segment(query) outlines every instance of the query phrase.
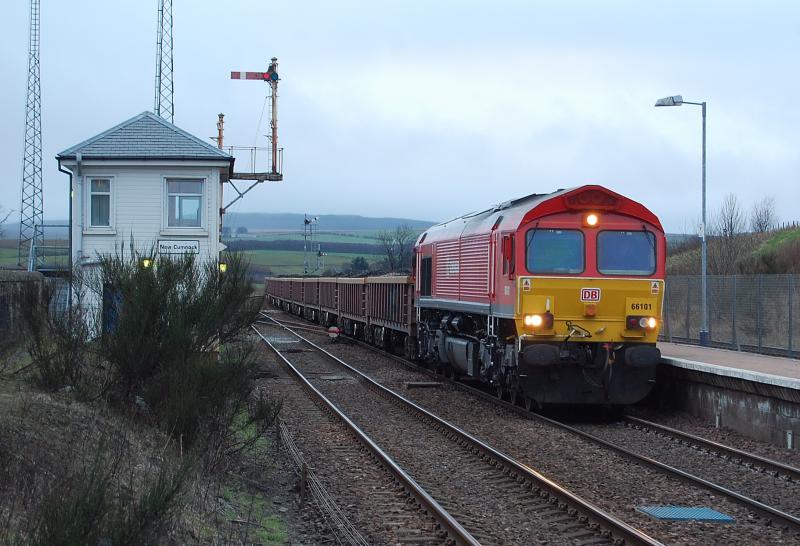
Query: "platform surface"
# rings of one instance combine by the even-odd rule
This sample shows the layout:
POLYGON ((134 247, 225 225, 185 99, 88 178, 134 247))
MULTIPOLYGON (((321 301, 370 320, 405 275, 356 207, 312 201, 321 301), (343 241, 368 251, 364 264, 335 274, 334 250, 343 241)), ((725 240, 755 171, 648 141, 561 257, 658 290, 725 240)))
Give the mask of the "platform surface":
POLYGON ((796 359, 697 346, 662 342, 657 344, 662 353, 662 363, 689 369, 750 380, 770 384, 800 389, 800 360, 796 359))

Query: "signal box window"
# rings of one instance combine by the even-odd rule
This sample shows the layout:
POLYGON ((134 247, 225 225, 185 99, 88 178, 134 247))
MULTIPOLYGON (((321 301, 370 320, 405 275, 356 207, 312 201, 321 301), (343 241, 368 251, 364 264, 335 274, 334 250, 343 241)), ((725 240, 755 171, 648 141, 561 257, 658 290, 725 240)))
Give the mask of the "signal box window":
POLYGON ((431 296, 432 290, 432 260, 431 256, 426 258, 422 258, 421 263, 420 292, 421 296, 431 296))
POLYGON ((529 272, 537 274, 576 274, 584 271, 584 237, 582 231, 572 230, 546 229, 530 229, 526 235, 526 267, 529 272))
POLYGON ((191 179, 168 179, 167 184, 168 214, 168 227, 201 227, 203 181, 191 179))
POLYGON ((90 196, 89 200, 90 214, 90 227, 110 227, 111 213, 111 183, 110 179, 90 179, 90 196))
POLYGON ((598 234, 597 243, 597 249, 598 271, 603 274, 610 275, 624 275, 647 276, 655 274, 656 264, 655 235, 651 232, 639 231, 603 231, 598 234))

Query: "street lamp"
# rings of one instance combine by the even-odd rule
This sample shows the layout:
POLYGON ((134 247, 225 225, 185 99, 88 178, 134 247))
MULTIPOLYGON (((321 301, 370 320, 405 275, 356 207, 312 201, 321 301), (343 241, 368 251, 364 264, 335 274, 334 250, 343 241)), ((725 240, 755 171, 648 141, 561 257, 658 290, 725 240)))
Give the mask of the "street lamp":
POLYGON ((708 319, 707 296, 707 253, 706 230, 706 102, 694 102, 684 101, 681 95, 677 95, 658 99, 655 104, 656 107, 669 106, 680 106, 684 104, 696 105, 701 106, 702 110, 702 218, 700 231, 701 243, 701 319, 700 342, 702 346, 708 346, 710 341, 708 319))

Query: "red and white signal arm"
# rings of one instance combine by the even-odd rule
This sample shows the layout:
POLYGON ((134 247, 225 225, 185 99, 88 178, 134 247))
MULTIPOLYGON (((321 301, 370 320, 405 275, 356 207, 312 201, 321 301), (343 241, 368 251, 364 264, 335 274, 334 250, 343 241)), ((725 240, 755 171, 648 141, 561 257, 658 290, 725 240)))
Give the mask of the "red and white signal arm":
POLYGON ((599 302, 601 298, 601 288, 582 288, 580 294, 580 300, 583 302, 599 302))

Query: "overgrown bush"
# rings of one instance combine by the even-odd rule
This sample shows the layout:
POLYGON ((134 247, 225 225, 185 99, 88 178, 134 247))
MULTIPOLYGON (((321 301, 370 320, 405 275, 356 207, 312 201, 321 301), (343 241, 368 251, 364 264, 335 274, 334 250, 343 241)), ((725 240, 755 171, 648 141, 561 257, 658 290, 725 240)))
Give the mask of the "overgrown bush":
POLYGON ((100 263, 101 279, 105 300, 104 320, 106 324, 99 342, 100 350, 116 374, 115 393, 121 401, 143 401, 164 430, 187 446, 203 435, 208 442, 217 442, 213 437, 225 436, 236 415, 247 407, 256 370, 249 343, 245 342, 250 324, 257 318, 262 300, 253 296, 247 276, 247 263, 240 254, 228 255, 226 272, 221 273, 216 262, 200 263, 191 254, 179 257, 136 255, 126 257, 121 253, 103 258, 100 263))
POLYGON ((179 507, 184 484, 192 466, 188 457, 177 469, 168 464, 161 465, 156 474, 145 483, 140 493, 136 493, 128 483, 128 492, 119 486, 119 481, 124 478, 120 453, 106 440, 101 440, 92 460, 55 484, 43 500, 37 514, 31 541, 33 545, 66 546, 81 544, 107 544, 117 546, 157 543, 159 535, 179 507))
POLYGON ((90 367, 94 362, 93 354, 89 349, 89 341, 91 337, 91 323, 79 306, 63 314, 52 313, 51 309, 56 292, 52 284, 29 283, 22 287, 19 295, 17 307, 24 333, 25 344, 32 360, 34 381, 38 386, 50 390, 57 390, 67 386, 76 389, 86 389, 88 385, 85 381, 86 375, 93 372, 90 367))
MULTIPOLYGON (((19 308, 31 357, 30 369, 37 384, 56 391, 69 384, 79 391, 104 394, 102 402, 119 414, 155 424, 172 437, 162 450, 194 461, 205 472, 229 469, 240 460, 235 455, 263 441, 263 431, 275 421, 281 407, 262 392, 255 392, 255 380, 259 373, 249 329, 261 306, 261 298, 254 297, 247 277, 248 263, 239 255, 226 255, 227 269, 222 273, 216 260, 203 263, 190 256, 170 257, 119 251, 116 255, 100 257, 99 267, 75 271, 71 281, 72 305, 61 312, 54 312, 52 288, 26 294, 19 308)), ((4 535, 0 528, 0 541, 17 540, 35 544, 143 544, 163 542, 164 527, 184 504, 183 484, 190 471, 188 464, 176 466, 167 461, 147 478, 116 446, 101 445, 94 459, 77 470, 55 472, 57 483, 41 484, 37 477, 25 502, 35 516, 4 535)))
POLYGON ((140 388, 152 378, 163 373, 165 367, 184 366, 197 360, 198 355, 209 354, 221 345, 236 341, 257 317, 261 302, 258 298, 251 298, 251 287, 246 277, 248 264, 240 254, 233 254, 228 257, 226 273, 220 273, 216 260, 200 264, 192 254, 179 257, 137 255, 127 257, 121 252, 116 255, 102 257, 100 262, 101 278, 95 285, 102 290, 105 301, 104 319, 107 324, 101 339, 101 352, 115 368, 126 396, 140 388))
MULTIPOLYGON (((252 296, 252 289, 247 277, 248 264, 240 253, 226 255, 226 270, 222 273, 216 260, 201 262, 192 255, 174 256, 157 256, 120 249, 115 255, 100 256, 98 270, 75 271, 71 287, 79 304, 60 314, 49 312, 54 293, 48 288, 42 294, 29 289, 21 306, 36 382, 43 387, 55 390, 67 385, 76 387, 88 385, 103 393, 114 406, 144 414, 187 447, 201 439, 215 445, 216 452, 225 453, 230 447, 222 447, 237 416, 247 413, 256 370, 248 329, 258 315, 262 298, 252 296), (103 307, 83 305, 92 292, 103 307), (97 373, 98 366, 87 363, 102 362, 108 377, 97 373), (85 376, 92 369, 90 382, 85 376)), ((267 416, 276 414, 279 408, 275 405, 267 416)))

